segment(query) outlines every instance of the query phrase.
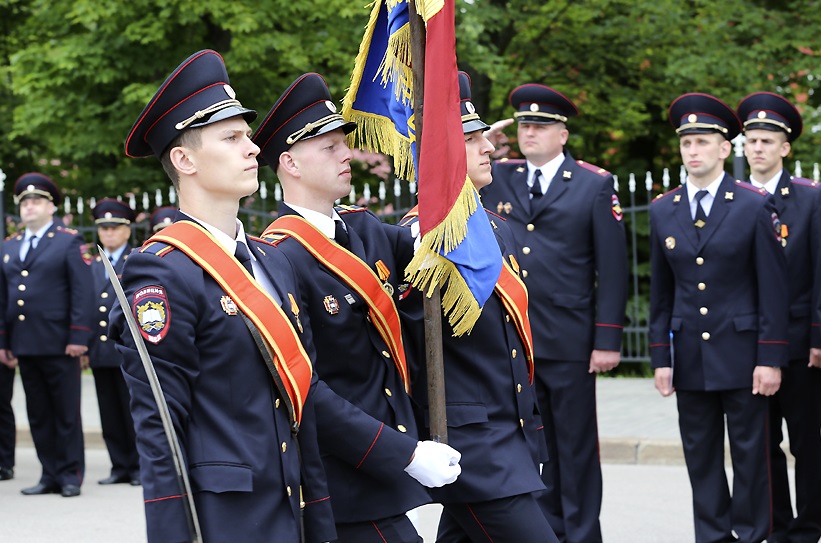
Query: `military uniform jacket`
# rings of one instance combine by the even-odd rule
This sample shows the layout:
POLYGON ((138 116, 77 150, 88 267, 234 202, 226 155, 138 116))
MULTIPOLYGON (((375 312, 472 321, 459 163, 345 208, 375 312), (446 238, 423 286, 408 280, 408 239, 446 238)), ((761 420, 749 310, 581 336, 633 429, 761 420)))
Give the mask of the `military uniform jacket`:
POLYGON ((769 199, 757 189, 725 174, 699 240, 691 213, 686 188, 679 187, 657 198, 650 206, 651 236, 651 300, 650 345, 652 368, 673 366, 675 388, 682 390, 729 390, 751 387, 754 366, 784 366, 787 361, 787 287, 786 262, 781 245, 779 220, 769 199))
MULTIPOLYGON (((448 439, 448 444, 461 452, 462 473, 454 483, 430 490, 435 502, 471 502, 484 501, 544 490, 539 471, 539 461, 546 461, 543 429, 520 337, 498 294, 495 290, 483 307, 481 315, 469 335, 456 338, 444 315, 442 333, 448 439)), ((513 265, 515 241, 505 221, 487 211, 503 256, 515 271, 518 267, 513 265)), ((418 337, 423 338, 423 313, 420 292, 416 290, 402 303, 403 315, 418 337)), ((419 397, 426 390, 425 367, 413 368, 418 373, 417 398, 427 412, 427 396, 419 397)), ((407 227, 414 222, 415 218, 402 224, 407 227)))
POLYGON ((0 276, 0 303, 4 318, 0 323, 0 348, 9 349, 17 356, 64 356, 67 344, 88 345, 91 336, 93 291, 92 278, 87 261, 88 257, 84 240, 75 230, 68 229, 55 220, 34 250, 30 250, 24 263, 19 260, 19 252, 24 239, 24 231, 9 237, 2 247, 2 272, 0 276))
MULTIPOLYGON (((426 490, 404 471, 417 446, 418 434, 411 400, 405 392, 402 378, 390 356, 388 347, 371 322, 366 302, 341 279, 317 260, 294 238, 286 237, 275 242, 297 269, 299 289, 310 318, 317 355, 316 372, 327 388, 321 388, 315 400, 319 439, 336 522, 359 522, 399 515, 430 500, 426 490)), ((347 227, 352 251, 376 273, 378 260, 391 272, 388 281, 394 288, 394 301, 398 296, 404 268, 413 254, 413 239, 407 229, 381 223, 375 215, 361 208, 337 208, 347 227)), ((284 203, 280 205, 280 215, 298 214, 284 203)))
MULTIPOLYGON (((164 293, 163 312, 158 311, 160 341, 145 342, 168 403, 185 460, 205 541, 270 541, 297 542, 301 498, 305 503, 306 541, 328 541, 336 538, 324 474, 318 449, 312 399, 317 380, 314 375, 297 440, 292 433, 289 412, 241 315, 224 308, 221 302, 226 293, 210 275, 181 251, 149 240, 141 250, 133 252, 123 268, 122 284, 129 302, 134 303, 135 293, 148 287, 160 287, 164 293)), ((131 409, 137 436, 149 542, 190 541, 173 462, 149 384, 120 307, 117 303, 111 314, 110 336, 123 356, 123 371, 131 396, 131 409)), ((248 244, 273 282, 287 316, 301 337, 303 345, 313 361, 313 348, 308 318, 289 303, 289 293, 300 303, 292 265, 275 247, 251 237, 248 244)))
MULTIPOLYGON (((113 367, 121 367, 122 357, 116 349, 114 343, 108 339, 108 325, 109 315, 112 307, 117 301, 114 289, 106 273, 104 264, 101 259, 106 255, 97 255, 91 265, 91 269, 94 283, 95 300, 94 313, 97 320, 89 351, 90 366, 94 368, 113 367)), ((115 271, 120 278, 124 264, 132 250, 128 244, 114 266, 115 271)))
POLYGON ((771 197, 782 226, 781 235, 787 261, 789 300, 789 358, 796 363, 806 364, 810 347, 821 348, 821 331, 818 314, 811 309, 818 306, 821 283, 818 276, 821 253, 821 186, 817 183, 807 179, 793 177, 784 169, 775 192, 771 197))
POLYGON ((625 314, 628 272, 626 242, 620 206, 614 190, 614 181, 611 174, 599 168, 574 159, 566 152, 565 159, 544 195, 531 207, 527 182, 527 166, 524 160, 497 161, 493 165, 493 182, 481 190, 483 204, 503 216, 513 231, 518 247, 516 255, 530 296, 530 313, 536 358, 589 361, 592 349, 620 351, 625 314))

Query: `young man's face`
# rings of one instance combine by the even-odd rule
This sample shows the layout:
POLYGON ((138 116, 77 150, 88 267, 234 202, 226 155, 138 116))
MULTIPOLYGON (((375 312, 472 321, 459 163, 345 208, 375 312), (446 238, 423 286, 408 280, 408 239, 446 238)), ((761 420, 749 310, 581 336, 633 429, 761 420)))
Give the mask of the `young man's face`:
POLYGON ((250 140, 252 131, 242 116, 236 116, 202 127, 200 133, 201 139, 200 146, 196 148, 181 147, 195 169, 196 178, 203 188, 216 195, 222 194, 228 197, 239 199, 254 193, 258 188, 258 164, 256 158, 260 148, 250 140))
POLYGON ((333 202, 349 194, 351 186, 351 173, 350 162, 353 155, 348 145, 344 131, 340 128, 319 136, 297 142, 290 148, 289 152, 300 175, 298 182, 303 190, 310 194, 318 200, 326 202, 333 202))
POLYGON ((29 196, 20 201, 19 205, 21 218, 26 227, 34 231, 38 230, 51 221, 56 208, 52 202, 47 198, 36 196, 29 196))
POLYGON ((729 156, 731 149, 731 143, 718 133, 709 133, 705 134, 687 134, 680 137, 680 151, 683 162, 688 173, 691 178, 700 179, 711 181, 718 177, 724 166, 724 160, 729 156))
POLYGON ((744 152, 754 178, 761 183, 767 183, 783 166, 783 159, 790 153, 790 144, 787 140, 787 135, 781 132, 759 129, 745 131, 746 139, 744 145, 744 152))
POLYGON ((489 185, 492 181, 490 154, 495 150, 494 146, 483 134, 482 129, 464 134, 467 164, 467 173, 477 190, 489 185))
POLYGON ((518 143, 520 150, 525 157, 536 166, 541 166, 553 159, 561 153, 567 141, 569 134, 564 123, 540 124, 520 122, 518 126, 518 143))
POLYGON ((127 243, 132 231, 128 225, 115 225, 113 226, 100 226, 97 230, 100 242, 104 249, 110 252, 115 251, 127 243))

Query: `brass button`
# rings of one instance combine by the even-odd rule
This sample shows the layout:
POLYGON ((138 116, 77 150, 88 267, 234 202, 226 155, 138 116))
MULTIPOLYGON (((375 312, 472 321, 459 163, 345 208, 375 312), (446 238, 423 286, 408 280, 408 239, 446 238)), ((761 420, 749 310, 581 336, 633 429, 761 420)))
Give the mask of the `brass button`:
POLYGON ((23 306, 25 304, 24 300, 20 299, 21 300, 17 300, 17 305, 19 306, 23 306))
POLYGON ((103 320, 99 322, 99 324, 102 328, 103 327, 107 326, 107 322, 103 320))
POLYGON ((17 320, 24 321, 26 317, 24 316, 26 315, 19 315, 17 320))
POLYGON ((505 318, 506 322, 510 322, 510 317, 509 315, 505 315, 505 318))
POLYGON ((517 392, 521 393, 522 389, 522 385, 521 384, 517 384, 517 392))
POLYGON ((516 358, 517 354, 517 350, 515 349, 514 348, 511 352, 511 354, 512 358, 516 358))
POLYGON ((523 419, 519 419, 520 425, 522 427, 524 426, 524 422, 523 419))
POLYGON ((101 298, 105 299, 108 298, 109 294, 107 292, 103 292, 102 294, 101 292, 101 298))
POLYGON ((280 400, 278 397, 275 401, 275 408, 277 408, 278 409, 280 405, 280 400))
POLYGON ((399 424, 397 427, 398 431, 405 433, 407 432, 407 428, 403 425, 399 424))
POLYGON ((100 341, 105 342, 106 342, 108 338, 107 337, 106 335, 101 335, 100 337, 100 341))
POLYGON ((703 332, 702 335, 702 339, 706 341, 710 339, 710 333, 708 332, 703 332))
POLYGON ((22 270, 21 273, 21 274, 23 277, 27 277, 29 274, 30 273, 26 270, 22 270))
POLYGON ((699 309, 701 315, 707 315, 708 313, 708 308, 704 307, 701 307, 700 310, 699 309))
POLYGON ((702 265, 704 262, 704 258, 700 256, 696 258, 696 261, 697 265, 702 265))
POLYGON ((532 223, 531 224, 527 224, 527 227, 526 227, 528 231, 534 231, 535 227, 532 223))
POLYGON ((704 291, 706 288, 706 284, 702 282, 698 283, 698 289, 702 291, 704 291))
POLYGON ((522 273, 522 276, 526 278, 528 275, 528 271, 523 269, 521 273, 522 273))
POLYGON ((104 306, 100 306, 99 309, 100 312, 106 312, 109 310, 105 307, 107 306, 102 305, 104 306))
POLYGON ((18 290, 20 291, 24 291, 26 290, 26 286, 22 284, 18 286, 18 290))
POLYGON ((286 492, 289 497, 292 495, 292 491, 290 486, 286 486, 286 492))
POLYGON ((282 442, 281 447, 282 452, 285 453, 287 449, 287 444, 286 442, 282 442))
POLYGON ((388 358, 390 358, 390 353, 387 351, 383 350, 381 354, 385 357, 388 358))
POLYGON ((392 393, 390 389, 388 388, 386 388, 384 389, 387 396, 391 397, 392 395, 392 393))
POLYGON ((522 253, 526 255, 530 254, 531 250, 529 247, 526 246, 522 248, 522 253))

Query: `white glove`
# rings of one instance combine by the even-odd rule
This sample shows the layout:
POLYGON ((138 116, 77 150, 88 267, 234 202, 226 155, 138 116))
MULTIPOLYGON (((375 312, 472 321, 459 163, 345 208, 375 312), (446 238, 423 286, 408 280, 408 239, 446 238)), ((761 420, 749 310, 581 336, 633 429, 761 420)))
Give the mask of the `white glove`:
POLYGON ((421 233, 420 226, 418 220, 411 224, 410 228, 411 234, 414 239, 414 243, 413 247, 414 251, 414 255, 417 252, 421 245, 421 233))
POLYGON ((458 451, 445 444, 432 441, 419 441, 412 459, 405 470, 408 474, 424 486, 433 488, 442 486, 454 482, 461 473, 459 462, 461 455, 458 451))

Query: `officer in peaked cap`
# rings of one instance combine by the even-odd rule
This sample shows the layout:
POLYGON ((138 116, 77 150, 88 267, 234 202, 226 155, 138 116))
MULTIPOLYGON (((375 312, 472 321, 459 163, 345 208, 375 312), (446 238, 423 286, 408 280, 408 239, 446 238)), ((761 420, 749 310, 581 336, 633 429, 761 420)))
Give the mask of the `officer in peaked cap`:
POLYGON ((101 258, 107 258, 119 276, 131 251, 129 240, 131 236, 131 225, 137 214, 124 202, 111 198, 99 200, 92 211, 103 253, 97 256, 92 263, 98 320, 89 350, 89 358, 94 378, 103 436, 112 465, 110 475, 97 483, 105 485, 120 483, 139 484, 139 461, 133 424, 129 406, 129 394, 121 369, 122 357, 108 337, 108 318, 111 308, 117 299, 101 258))
MULTIPOLYGON (((444 506, 437 533, 437 542, 474 541, 558 542, 536 496, 545 489, 539 473, 539 463, 547 460, 541 421, 536 413, 536 399, 531 377, 533 372, 532 341, 526 330, 528 309, 527 298, 508 295, 518 288, 524 293, 525 288, 519 276, 517 248, 509 223, 491 211, 484 210, 499 247, 496 254, 504 263, 498 287, 485 303, 470 335, 455 336, 453 328, 443 314, 442 342, 447 402, 449 444, 463 452, 461 475, 453 484, 431 490, 432 498, 444 506)), ((477 191, 493 182, 490 159, 494 147, 483 133, 489 127, 479 116, 472 102, 469 75, 459 71, 460 104, 468 175, 477 191)), ((415 289, 399 305, 412 336, 423 337, 422 293, 415 289)), ((427 410, 426 373, 423 364, 415 380, 414 399, 427 410)), ((415 207, 401 222, 405 227, 418 223, 418 211, 415 207)))
POLYGON ((744 149, 751 170, 750 181, 754 186, 765 189, 770 193, 781 223, 781 240, 787 260, 789 299, 789 365, 782 369, 781 388, 770 401, 770 470, 773 489, 773 531, 766 540, 775 543, 785 543, 797 541, 817 541, 821 536, 821 335, 818 310, 819 277, 816 268, 821 242, 821 190, 817 182, 793 176, 782 163, 791 151, 791 144, 801 135, 803 124, 798 110, 786 98, 770 92, 757 92, 746 97, 738 104, 738 112, 744 126, 745 140, 744 149), (787 421, 790 449, 795 458, 796 516, 792 508, 785 455, 781 448, 783 419, 787 421))
POLYGON ((607 371, 619 365, 627 292, 627 253, 622 214, 612 175, 604 169, 573 158, 565 147, 569 136, 568 123, 580 113, 574 103, 561 92, 541 84, 529 83, 515 88, 508 97, 518 124, 518 146, 525 160, 501 160, 493 163, 493 183, 481 191, 484 203, 506 218, 520 246, 516 257, 529 293, 529 307, 536 358, 536 386, 550 460, 545 464, 541 475, 548 489, 540 500, 551 524, 562 541, 593 543, 602 541, 599 518, 602 498, 602 479, 598 448, 595 383, 596 373, 607 371))
MULTIPOLYGON (((221 56, 206 49, 190 56, 171 73, 139 116, 126 139, 125 150, 130 157, 157 156, 177 189, 180 210, 172 223, 130 255, 122 273, 123 288, 136 317, 154 367, 168 401, 190 479, 203 541, 300 541, 327 541, 336 539, 326 483, 316 439, 312 397, 316 388, 310 325, 300 309, 300 295, 291 266, 284 255, 269 244, 248 236, 237 216, 240 199, 258 190, 258 148, 250 139, 249 123, 257 114, 243 107, 231 85, 221 56), (255 334, 289 364, 267 366, 268 349, 254 340, 255 334), (242 311, 250 302, 263 309, 250 315, 258 320, 247 326, 242 311), (299 519, 304 512, 304 533, 299 519)), ((123 371, 130 393, 144 493, 148 541, 190 541, 194 538, 184 514, 185 501, 176 476, 171 451, 136 346, 118 304, 111 311, 109 335, 123 357, 123 371)))
POLYGON ((781 367, 787 363, 787 279, 779 218, 766 192, 726 175, 723 164, 733 148, 730 142, 742 129, 734 110, 715 97, 695 92, 678 97, 669 108, 669 119, 680 137, 680 154, 688 175, 684 184, 655 199, 650 207, 651 245, 650 352, 656 387, 664 397, 676 393, 681 438, 692 487, 696 541, 731 541, 760 542, 768 537, 770 525, 770 487, 767 446, 768 398, 779 389, 781 367), (725 417, 734 473, 731 499, 724 466, 725 417))
POLYGON ((61 195, 55 183, 41 173, 26 173, 15 182, 15 198, 25 230, 8 238, 3 245, 1 253, 4 291, 0 292, 0 307, 5 308, 0 323, 0 362, 8 363, 16 357, 19 363, 33 439, 43 471, 38 484, 22 490, 23 495, 58 493, 65 497, 79 496, 84 472, 83 434, 78 406, 80 401, 80 356, 86 353, 91 334, 92 318, 92 281, 84 239, 75 231, 65 227, 53 217, 61 195))
POLYGON ((150 217, 149 222, 150 229, 153 234, 173 223, 177 214, 177 208, 173 206, 161 206, 163 207, 156 208, 150 217))
POLYGON ((415 543, 421 539, 405 513, 431 500, 423 485, 440 486, 451 482, 459 475, 458 454, 447 445, 420 440, 412 402, 407 392, 410 381, 407 345, 403 344, 404 331, 397 321, 394 327, 377 327, 389 315, 396 319, 395 304, 403 293, 404 270, 413 255, 413 239, 409 230, 383 223, 372 213, 360 207, 334 205, 335 201, 350 192, 352 154, 345 138, 356 126, 337 113, 324 79, 314 72, 299 76, 279 98, 252 138, 261 147, 260 162, 275 168, 284 192, 278 218, 263 234, 288 256, 297 272, 307 313, 314 327, 324 332, 313 339, 317 350, 316 371, 327 386, 315 398, 319 443, 323 454, 339 543, 382 541, 390 543, 415 543))

